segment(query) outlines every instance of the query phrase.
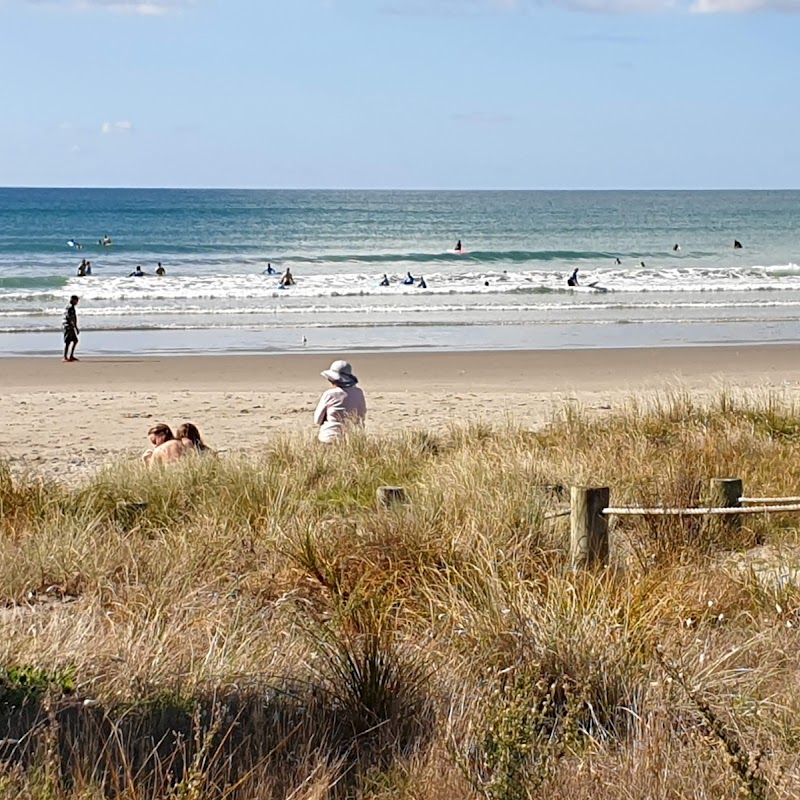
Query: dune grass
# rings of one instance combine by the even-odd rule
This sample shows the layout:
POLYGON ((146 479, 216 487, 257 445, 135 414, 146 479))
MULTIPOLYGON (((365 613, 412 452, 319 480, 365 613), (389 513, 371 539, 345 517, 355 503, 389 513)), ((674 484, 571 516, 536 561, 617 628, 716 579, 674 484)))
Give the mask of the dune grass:
POLYGON ((421 430, 383 438, 354 435, 340 447, 324 447, 303 438, 278 438, 248 458, 195 458, 162 472, 122 463, 73 488, 30 478, 15 482, 0 464, 0 798, 472 798, 759 798, 800 797, 800 594, 785 574, 768 581, 730 556, 758 544, 794 566, 798 516, 747 517, 741 529, 728 530, 696 520, 617 520, 612 526, 611 565, 597 572, 573 572, 568 562, 568 520, 544 517, 562 502, 552 487, 579 484, 611 487, 613 504, 701 505, 712 477, 741 477, 748 495, 795 495, 800 487, 800 411, 776 398, 722 394, 706 405, 679 393, 647 405, 635 401, 601 418, 566 406, 543 431, 475 425, 436 435, 421 430), (403 485, 411 502, 388 509, 377 508, 374 494, 381 485, 403 485))

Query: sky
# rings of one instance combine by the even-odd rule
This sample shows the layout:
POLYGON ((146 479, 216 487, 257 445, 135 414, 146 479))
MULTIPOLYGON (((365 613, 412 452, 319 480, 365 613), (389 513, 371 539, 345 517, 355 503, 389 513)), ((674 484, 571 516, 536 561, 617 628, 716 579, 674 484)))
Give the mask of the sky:
POLYGON ((0 98, 0 186, 470 189, 625 189, 800 188, 800 0, 0 0, 0 98))

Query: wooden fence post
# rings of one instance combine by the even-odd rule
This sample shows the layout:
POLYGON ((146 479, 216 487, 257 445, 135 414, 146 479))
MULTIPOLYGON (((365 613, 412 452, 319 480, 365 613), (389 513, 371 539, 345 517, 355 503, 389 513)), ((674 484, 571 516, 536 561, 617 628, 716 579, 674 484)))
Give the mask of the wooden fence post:
POLYGON ((407 499, 405 488, 400 486, 383 486, 377 488, 376 495, 378 505, 383 508, 389 508, 398 503, 404 503, 407 499))
MULTIPOLYGON (((710 480, 709 495, 709 507, 720 508, 732 508, 741 507, 740 499, 743 495, 743 483, 741 479, 725 479, 715 478, 710 480)), ((737 514, 733 514, 715 518, 711 518, 708 522, 720 533, 738 531, 742 525, 742 516, 737 514)))
POLYGON ((571 511, 570 516, 571 529, 570 556, 573 566, 577 568, 607 565, 609 553, 608 520, 601 512, 609 506, 610 491, 608 487, 597 488, 577 487, 573 486, 570 490, 571 511))

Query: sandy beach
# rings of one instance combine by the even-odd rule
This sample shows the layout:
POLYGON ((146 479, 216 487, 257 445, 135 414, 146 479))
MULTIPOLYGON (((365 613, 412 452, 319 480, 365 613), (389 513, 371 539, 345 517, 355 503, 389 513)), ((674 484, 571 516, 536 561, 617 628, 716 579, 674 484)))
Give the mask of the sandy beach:
POLYGON ((251 451, 280 432, 313 432, 312 412, 326 383, 318 374, 336 357, 350 358, 369 402, 368 431, 377 433, 410 427, 438 430, 452 423, 514 421, 531 427, 542 425, 556 409, 571 401, 594 413, 607 413, 633 395, 651 397, 660 392, 682 389, 698 397, 710 396, 724 386, 737 390, 777 391, 789 399, 800 394, 800 347, 791 345, 451 353, 404 353, 262 356, 212 356, 149 358, 88 358, 72 365, 50 358, 1 358, 0 457, 8 460, 14 473, 31 472, 74 480, 117 458, 137 458, 148 445, 146 430, 159 421, 175 426, 186 420, 194 422, 212 448, 227 452, 251 451))

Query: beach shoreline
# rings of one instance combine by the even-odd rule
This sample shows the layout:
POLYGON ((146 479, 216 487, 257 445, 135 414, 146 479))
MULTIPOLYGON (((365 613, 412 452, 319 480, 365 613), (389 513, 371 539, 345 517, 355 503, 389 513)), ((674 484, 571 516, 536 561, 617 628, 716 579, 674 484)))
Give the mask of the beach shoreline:
POLYGON ((0 416, 0 458, 6 459, 16 474, 26 471, 76 480, 119 458, 135 458, 148 446, 146 431, 158 421, 176 426, 187 419, 197 425, 212 448, 230 452, 255 452, 271 438, 282 433, 314 434, 311 414, 326 383, 319 373, 338 357, 350 359, 368 398, 367 431, 376 434, 411 428, 434 430, 475 422, 498 424, 508 421, 531 427, 542 426, 558 408, 572 402, 598 414, 608 413, 633 397, 641 399, 672 391, 682 391, 702 400, 722 391, 777 392, 789 399, 800 398, 800 345, 734 345, 721 347, 687 347, 451 352, 333 353, 86 358, 70 365, 55 357, 0 357, 0 416))

